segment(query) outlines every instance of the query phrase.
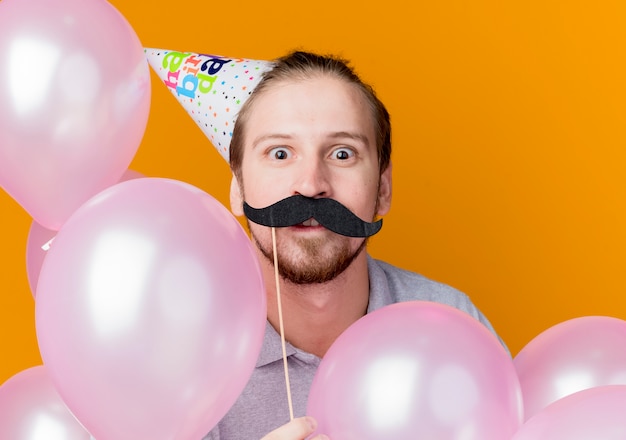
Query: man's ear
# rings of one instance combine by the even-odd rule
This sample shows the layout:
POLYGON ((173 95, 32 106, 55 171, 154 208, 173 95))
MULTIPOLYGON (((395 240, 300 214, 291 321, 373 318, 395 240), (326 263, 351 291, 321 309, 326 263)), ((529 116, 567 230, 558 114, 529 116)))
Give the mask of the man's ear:
POLYGON ((236 216, 239 217, 244 215, 243 208, 243 196, 242 189, 238 180, 234 173, 231 180, 230 193, 230 204, 232 213, 236 216))
POLYGON ((392 167, 391 162, 383 172, 380 177, 380 181, 378 193, 378 203, 377 216, 383 216, 389 212, 391 206, 392 188, 392 167))

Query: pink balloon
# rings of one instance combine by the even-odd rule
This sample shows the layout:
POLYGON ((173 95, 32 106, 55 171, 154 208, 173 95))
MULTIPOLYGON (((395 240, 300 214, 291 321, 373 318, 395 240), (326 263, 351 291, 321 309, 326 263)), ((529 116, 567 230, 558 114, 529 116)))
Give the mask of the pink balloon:
POLYGON ((30 227, 28 234, 26 246, 26 266, 29 285, 33 297, 36 297, 36 291, 39 275, 44 259, 53 239, 56 235, 57 231, 48 229, 33 220, 30 227))
POLYGON ((573 393, 548 405, 525 422, 512 438, 512 440, 622 440, 626 438, 626 417, 624 417, 624 411, 626 407, 626 385, 607 385, 587 389, 573 393))
POLYGON ((0 66, 0 185, 39 223, 47 229, 58 230, 68 216, 90 197, 118 181, 131 162, 139 146, 147 124, 151 94, 149 69, 142 45, 128 22, 107 0, 3 0, 0 4, 0 49, 4 59, 0 66))
POLYGON ((513 359, 521 385, 526 419, 530 418, 552 402, 578 391, 603 385, 621 384, 626 385, 626 321, 606 316, 588 316, 569 320, 556 325, 544 331, 529 342, 513 359))
POLYGON ((393 440, 436 439, 496 440, 509 439, 522 423, 522 407, 520 387, 511 358, 494 335, 478 321, 462 311, 442 304, 423 301, 414 301, 390 305, 366 315, 351 326, 335 341, 321 362, 313 381, 308 402, 307 413, 319 420, 318 432, 326 434, 333 440, 393 440))
POLYGON ((186 183, 164 178, 141 178, 120 183, 103 191, 76 210, 58 232, 41 269, 35 311, 36 331, 42 358, 63 400, 81 422, 97 440, 178 439, 198 440, 211 430, 233 404, 251 375, 262 344, 266 320, 266 299, 259 263, 248 236, 228 210, 210 195, 186 183))
MULTIPOLYGON (((43 261, 52 241, 56 235, 57 231, 45 228, 34 220, 32 220, 27 239, 26 250, 26 266, 29 285, 33 297, 36 297, 36 289, 38 282, 39 275, 43 261)), ((121 178, 120 182, 136 178, 144 177, 140 172, 128 169, 121 178)))
POLYGON ((68 440, 89 440, 91 436, 72 414, 62 400, 48 376, 44 366, 36 366, 22 371, 9 379, 0 387, 0 438, 14 440, 41 440, 45 439, 68 440))

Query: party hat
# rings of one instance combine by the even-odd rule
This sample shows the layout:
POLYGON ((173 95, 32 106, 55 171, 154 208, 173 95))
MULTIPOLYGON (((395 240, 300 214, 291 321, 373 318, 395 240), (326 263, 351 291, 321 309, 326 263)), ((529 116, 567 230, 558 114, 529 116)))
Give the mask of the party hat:
POLYGON ((229 161, 229 149, 234 122, 241 107, 259 82, 263 73, 271 68, 273 64, 268 61, 229 57, 189 52, 180 52, 161 49, 145 48, 146 56, 151 67, 187 111, 225 160, 229 161))

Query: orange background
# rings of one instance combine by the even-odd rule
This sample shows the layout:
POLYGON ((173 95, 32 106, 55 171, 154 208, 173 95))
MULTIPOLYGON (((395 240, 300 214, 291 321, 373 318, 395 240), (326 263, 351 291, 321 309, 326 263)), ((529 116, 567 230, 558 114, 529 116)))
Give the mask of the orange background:
MULTIPOLYGON (((560 322, 584 315, 607 315, 626 319, 626 294, 623 265, 626 260, 626 172, 626 4, 622 1, 529 0, 521 3, 490 0, 418 1, 408 10, 404 1, 366 2, 327 0, 297 4, 290 0, 221 2, 189 0, 185 2, 117 0, 112 2, 133 26, 144 46, 257 59, 272 59, 294 48, 336 53, 351 59, 362 77, 373 84, 391 112, 393 123, 394 201, 382 232, 371 241, 372 255, 462 289, 486 313, 514 355, 537 334, 560 322)), ((199 186, 226 204, 230 175, 226 164, 163 84, 153 75, 152 109, 146 133, 130 168, 145 175, 175 178, 199 186)), ((0 383, 29 366, 41 364, 34 327, 34 302, 28 286, 25 265, 25 247, 31 219, 5 192, 0 191, 1 228, 0 233, 0 383)))

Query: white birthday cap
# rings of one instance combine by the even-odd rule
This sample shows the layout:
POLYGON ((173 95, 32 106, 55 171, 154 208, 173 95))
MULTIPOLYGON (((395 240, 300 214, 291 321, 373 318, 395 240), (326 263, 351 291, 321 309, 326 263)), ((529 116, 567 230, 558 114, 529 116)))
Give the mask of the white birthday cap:
POLYGON ((151 67, 187 111, 224 159, 229 162, 229 149, 234 123, 240 109, 261 79, 262 74, 274 65, 270 61, 256 60, 187 52, 180 52, 161 49, 145 48, 146 56, 151 67))

